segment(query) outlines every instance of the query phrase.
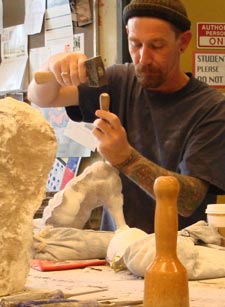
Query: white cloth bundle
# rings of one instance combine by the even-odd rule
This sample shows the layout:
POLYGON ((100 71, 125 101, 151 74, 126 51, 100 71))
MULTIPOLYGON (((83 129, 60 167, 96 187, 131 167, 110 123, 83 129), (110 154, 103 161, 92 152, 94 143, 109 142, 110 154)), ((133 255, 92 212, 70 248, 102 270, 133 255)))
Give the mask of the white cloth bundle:
MULTIPOLYGON (((61 261, 66 260, 78 260, 100 258, 107 258, 112 268, 116 271, 123 269, 127 269, 132 273, 137 276, 143 277, 147 268, 155 258, 155 234, 147 234, 138 229, 134 228, 125 227, 116 232, 85 230, 61 227, 56 228, 48 226, 34 236, 34 245, 33 258, 61 261)), ((188 227, 179 232, 178 231, 177 252, 178 257, 187 270, 189 280, 198 280, 203 279, 225 277, 225 247, 221 247, 221 237, 216 228, 210 226, 204 221, 201 221, 188 227)))
POLYGON ((106 257, 106 253, 108 245, 114 234, 113 232, 109 232, 89 230, 84 230, 72 228, 68 228, 62 227, 55 228, 48 226, 38 233, 34 235, 33 242, 33 258, 39 259, 56 261, 73 260, 79 260, 100 258, 101 259, 106 257))
MULTIPOLYGON (((203 221, 199 221, 178 233, 177 248, 177 253, 178 257, 187 270, 189 280, 197 280, 201 279, 225 277, 225 247, 220 246, 221 242, 221 237, 217 230, 203 221)), ((153 233, 134 242, 126 249, 122 258, 124 264, 127 268, 130 271, 135 275, 143 277, 146 269, 154 259, 155 255, 155 236, 153 233)))

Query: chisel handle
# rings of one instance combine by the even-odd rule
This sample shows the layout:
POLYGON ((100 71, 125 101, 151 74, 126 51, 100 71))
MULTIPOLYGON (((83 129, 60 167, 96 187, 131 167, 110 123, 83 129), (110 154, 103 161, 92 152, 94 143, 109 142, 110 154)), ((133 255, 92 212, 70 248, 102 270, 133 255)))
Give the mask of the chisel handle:
POLYGON ((110 103, 110 97, 108 93, 101 93, 99 99, 100 109, 107 111, 109 111, 110 103))

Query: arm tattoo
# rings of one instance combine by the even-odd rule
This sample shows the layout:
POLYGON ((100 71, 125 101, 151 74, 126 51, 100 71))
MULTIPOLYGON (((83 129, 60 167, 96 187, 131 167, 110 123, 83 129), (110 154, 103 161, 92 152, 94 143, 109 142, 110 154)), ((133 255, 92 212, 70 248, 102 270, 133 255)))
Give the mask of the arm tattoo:
POLYGON ((150 196, 155 199, 153 188, 153 184, 157 177, 162 176, 173 176, 177 178, 180 185, 180 192, 178 198, 178 213, 183 216, 190 216, 197 208, 203 200, 207 192, 208 188, 208 183, 194 177, 183 175, 167 170, 161 167, 149 160, 145 158, 134 149, 133 148, 130 157, 126 160, 120 164, 114 166, 142 189, 150 196))

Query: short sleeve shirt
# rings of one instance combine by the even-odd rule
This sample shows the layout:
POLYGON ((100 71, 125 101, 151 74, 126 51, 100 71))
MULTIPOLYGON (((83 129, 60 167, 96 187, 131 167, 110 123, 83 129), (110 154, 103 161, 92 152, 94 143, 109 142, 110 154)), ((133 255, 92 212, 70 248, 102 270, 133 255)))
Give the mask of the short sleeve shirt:
MULTIPOLYGON (((99 108, 99 96, 101 92, 108 92, 110 96, 110 111, 118 115, 122 124, 126 130, 129 143, 144 156, 160 166, 174 172, 199 178, 209 183, 210 187, 207 197, 191 217, 185 217, 179 216, 179 230, 199 220, 206 218, 205 211, 207 203, 215 203, 216 195, 225 193, 225 96, 220 92, 201 82, 189 74, 190 80, 181 90, 170 94, 163 94, 146 90, 137 82, 133 64, 118 65, 111 66, 107 69, 108 85, 98 89, 81 86, 79 90, 80 102, 79 107, 67 107, 67 112, 72 120, 81 120, 93 122, 95 118, 95 110, 99 108)), ((154 221, 155 201, 148 196, 144 191, 126 177, 121 175, 123 185, 124 203, 124 213, 126 221, 130 227, 137 227, 149 233, 154 232, 154 221)))

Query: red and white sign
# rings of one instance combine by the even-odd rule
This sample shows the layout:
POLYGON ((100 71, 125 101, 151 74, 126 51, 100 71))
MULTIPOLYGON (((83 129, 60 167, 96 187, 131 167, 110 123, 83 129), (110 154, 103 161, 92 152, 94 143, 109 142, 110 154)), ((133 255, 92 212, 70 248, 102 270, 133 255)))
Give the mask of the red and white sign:
POLYGON ((225 23, 197 23, 197 47, 200 48, 214 49, 225 48, 225 23))

